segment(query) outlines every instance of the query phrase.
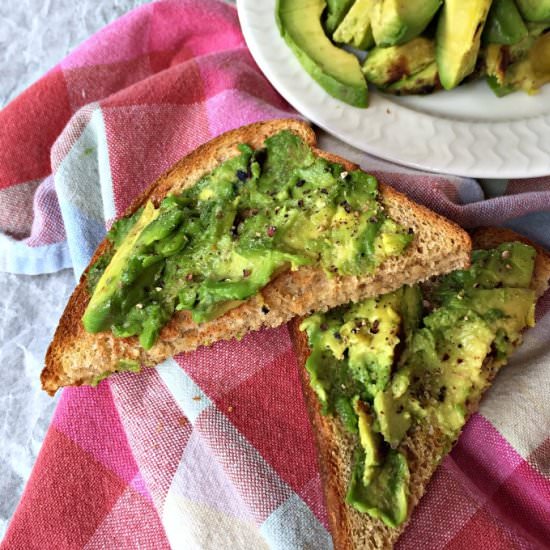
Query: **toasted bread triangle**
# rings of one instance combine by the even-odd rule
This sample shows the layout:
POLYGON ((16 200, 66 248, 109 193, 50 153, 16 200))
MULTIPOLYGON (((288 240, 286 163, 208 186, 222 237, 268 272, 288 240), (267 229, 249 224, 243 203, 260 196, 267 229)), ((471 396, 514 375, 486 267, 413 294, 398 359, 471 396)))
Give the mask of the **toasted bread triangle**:
MULTIPOLYGON (((348 433, 337 418, 322 415, 319 402, 309 383, 309 376, 304 366, 310 351, 305 333, 299 330, 301 319, 292 320, 289 326, 297 357, 304 396, 316 438, 319 461, 330 528, 336 550, 361 549, 375 550, 392 548, 406 527, 406 523, 398 528, 390 528, 380 520, 358 511, 345 502, 351 472, 353 452, 357 442, 356 438, 348 433)), ((406 438, 400 448, 407 455, 410 471, 410 484, 409 509, 411 514, 423 495, 432 476, 443 458, 452 449, 442 433, 430 426, 417 426, 406 438)), ((497 228, 485 228, 475 232, 473 238, 474 247, 480 249, 493 248, 504 242, 520 241, 535 247, 537 254, 531 287, 539 298, 548 289, 550 278, 550 254, 527 239, 510 230, 497 228)), ((507 361, 489 362, 483 365, 488 375, 487 389, 499 370, 507 361)), ((478 410, 481 399, 470 403, 468 417, 478 410)))
MULTIPOLYGON (((52 395, 61 386, 89 384, 98 376, 115 371, 120 358, 138 361, 143 366, 154 366, 170 356, 222 340, 241 337, 247 333, 265 327, 276 327, 296 317, 397 289, 404 284, 410 284, 469 265, 471 244, 469 236, 459 227, 387 186, 380 184, 381 199, 390 217, 415 231, 414 240, 404 254, 386 261, 372 274, 360 277, 328 276, 321 269, 308 267, 282 273, 257 294, 215 320, 196 325, 188 312, 177 312, 161 332, 159 339, 150 350, 143 350, 136 337, 116 338, 109 332, 90 334, 84 330, 81 319, 90 297, 86 288, 88 268, 83 274, 67 305, 46 356, 46 365, 41 375, 42 387, 52 395)), ((149 199, 157 206, 168 193, 179 192, 193 185, 220 163, 237 154, 237 145, 244 142, 255 148, 261 148, 266 138, 286 129, 298 135, 321 156, 340 163, 348 170, 359 168, 346 160, 316 149, 316 137, 309 124, 293 119, 280 119, 246 126, 226 133, 203 145, 175 165, 132 203, 125 215, 133 213, 149 199)), ((111 246, 103 240, 92 259, 91 264, 111 246)))

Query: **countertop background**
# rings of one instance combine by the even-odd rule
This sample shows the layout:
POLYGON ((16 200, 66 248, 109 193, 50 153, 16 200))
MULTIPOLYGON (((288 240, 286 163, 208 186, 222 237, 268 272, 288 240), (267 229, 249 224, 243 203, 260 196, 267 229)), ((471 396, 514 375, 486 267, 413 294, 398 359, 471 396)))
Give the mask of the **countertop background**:
MULTIPOLYGON (((40 390, 39 377, 45 352, 64 306, 75 283, 72 270, 64 270, 53 274, 33 277, 0 273, 0 541, 16 507, 40 448, 57 401, 40 390)), ((147 2, 146 0, 11 0, 4 0, 0 6, 0 109, 68 54, 72 49, 98 30, 131 9, 147 2)))

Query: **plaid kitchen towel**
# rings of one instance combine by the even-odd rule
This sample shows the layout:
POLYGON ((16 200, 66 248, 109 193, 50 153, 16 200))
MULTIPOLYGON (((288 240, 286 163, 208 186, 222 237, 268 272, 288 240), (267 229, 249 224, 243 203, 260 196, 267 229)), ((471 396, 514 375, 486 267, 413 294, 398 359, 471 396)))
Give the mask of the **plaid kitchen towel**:
MULTIPOLYGON (((325 549, 331 546, 312 433, 300 389, 296 362, 286 326, 178 356, 140 374, 117 374, 95 388, 68 388, 63 394, 29 482, 3 542, 4 549, 109 548, 325 549)), ((296 115, 262 76, 245 47, 234 8, 211 0, 157 1, 133 11, 91 38, 0 113, 0 269, 29 274, 49 272, 72 266, 78 276, 110 223, 142 190, 184 154, 223 131, 258 120, 296 115)), ((549 295, 539 303, 538 322, 486 398, 480 414, 472 418, 454 451, 438 471, 399 544, 401 549, 472 548, 543 548, 550 540, 550 299, 549 295)), ((506 224, 550 246, 550 178, 508 183, 502 196, 487 201, 476 181, 419 173, 372 159, 327 137, 323 145, 351 157, 392 185, 466 226, 506 224)))

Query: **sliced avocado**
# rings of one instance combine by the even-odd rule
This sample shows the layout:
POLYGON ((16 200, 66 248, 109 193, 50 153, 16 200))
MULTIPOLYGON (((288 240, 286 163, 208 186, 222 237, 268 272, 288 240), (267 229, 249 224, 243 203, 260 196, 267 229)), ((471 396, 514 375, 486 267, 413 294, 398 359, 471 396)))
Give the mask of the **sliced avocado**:
POLYGON ((158 217, 160 211, 153 206, 152 202, 148 202, 139 218, 121 244, 97 283, 93 294, 82 318, 83 324, 86 331, 94 333, 108 329, 111 315, 111 300, 113 295, 118 289, 126 268, 128 260, 136 251, 136 246, 139 246, 139 238, 143 230, 158 217))
POLYGON ((550 22, 550 0, 516 0, 517 5, 525 20, 533 22, 550 22))
POLYGON ((380 225, 380 231, 374 241, 374 256, 381 259, 390 255, 395 255, 400 253, 406 248, 413 238, 413 233, 406 228, 397 224, 395 221, 388 218, 380 225))
POLYGON ((528 30, 513 0, 493 0, 487 19, 482 36, 482 42, 485 44, 498 44, 509 45, 518 43, 528 35, 528 30))
POLYGON ((365 485, 368 485, 372 480, 376 472, 376 467, 382 463, 382 455, 381 446, 382 442, 379 434, 374 431, 373 426, 373 419, 371 414, 369 405, 358 398, 355 398, 353 404, 354 410, 357 416, 358 420, 359 439, 364 452, 364 468, 362 480, 365 485))
POLYGON ((442 4, 442 0, 409 0, 405 2, 401 0, 376 0, 372 13, 372 30, 377 46, 387 47, 406 43, 421 34, 428 25, 442 4))
POLYGON ((533 72, 541 76, 550 74, 550 33, 545 33, 537 39, 535 43, 529 51, 529 60, 532 66, 533 72))
POLYGON ((345 428, 351 433, 357 433, 360 427, 358 417, 354 407, 353 402, 357 397, 351 398, 351 399, 343 395, 335 398, 334 408, 336 413, 341 420, 345 428))
POLYGON ((367 228, 369 222, 367 216, 357 216, 352 213, 348 213, 344 207, 339 206, 333 216, 332 219, 333 230, 331 231, 330 238, 332 242, 337 242, 341 243, 339 247, 334 247, 330 256, 330 262, 342 272, 346 272, 353 266, 354 259, 361 255, 363 244, 357 239, 349 239, 349 235, 364 233, 367 228))
POLYGON ((535 294, 533 290, 525 288, 510 288, 482 289, 472 289, 462 301, 475 312, 486 319, 493 329, 501 328, 506 331, 511 341, 517 340, 521 331, 526 327, 534 326, 535 322, 534 314, 535 294))
POLYGON ((375 0, 356 0, 353 5, 337 28, 333 35, 333 41, 346 44, 362 50, 368 49, 374 45, 371 24, 371 10, 375 0))
MULTIPOLYGON (((407 408, 408 402, 410 397, 405 391, 400 397, 396 397, 391 386, 387 390, 378 392, 374 398, 374 410, 379 423, 380 431, 384 439, 392 448, 396 448, 402 440, 410 427, 412 422, 411 414, 407 408)), ((399 390, 403 391, 407 384, 402 378, 399 390)))
POLYGON ((344 358, 345 344, 342 348, 341 328, 342 322, 337 316, 336 311, 329 314, 315 314, 305 319, 299 328, 307 333, 312 351, 306 363, 306 369, 309 374, 310 384, 318 396, 325 411, 335 412, 339 414, 345 426, 352 432, 357 431, 357 421, 351 402, 352 398, 360 393, 360 384, 354 381, 344 358))
POLYGON ((487 83, 494 94, 498 97, 503 97, 519 90, 512 84, 504 84, 504 78, 500 80, 496 77, 492 75, 488 75, 486 78, 487 83))
POLYGON ((325 7, 325 0, 277 0, 276 17, 281 34, 304 68, 331 96, 357 107, 366 107, 368 103, 368 94, 367 85, 361 71, 359 62, 355 56, 333 45, 325 34, 321 24, 321 15, 325 7))
POLYGON ((420 71, 410 76, 405 77, 384 88, 384 92, 396 95, 425 95, 441 89, 436 61, 433 62, 420 71))
POLYGON ((472 266, 466 270, 457 270, 440 278, 432 294, 437 303, 445 303, 446 295, 455 296, 457 292, 462 291, 468 292, 474 288, 495 288, 506 286, 521 288, 528 288, 531 283, 536 252, 532 247, 520 242, 506 242, 493 249, 485 250, 475 250, 472 255, 472 266))
POLYGON ((401 318, 399 311, 399 305, 401 292, 395 292, 373 299, 366 300, 352 306, 344 316, 345 322, 339 333, 348 350, 348 358, 349 368, 353 376, 364 385, 367 393, 373 396, 379 391, 385 389, 389 381, 395 354, 395 349, 400 340, 399 333, 401 318))
MULTIPOLYGON (((489 78, 489 82, 504 88, 507 69, 512 65, 520 61, 527 59, 532 48, 544 32, 550 25, 548 24, 529 23, 527 26, 528 30, 528 35, 520 41, 512 45, 489 44, 479 55, 483 57, 484 71, 485 75, 489 78)), ((514 86, 513 81, 505 84, 510 87, 510 91, 514 91, 514 86)))
POLYGON ((479 49, 481 36, 492 0, 471 0, 466 4, 461 0, 446 0, 439 19, 436 37, 436 57, 440 82, 445 89, 451 89, 455 87, 474 70, 479 49))
POLYGON ((445 369, 436 377, 430 390, 432 394, 437 396, 438 402, 433 408, 439 428, 450 437, 455 437, 464 424, 468 409, 469 400, 476 401, 480 393, 487 384, 486 376, 482 369, 483 360, 490 352, 490 347, 495 335, 482 320, 469 318, 464 322, 460 323, 451 329, 439 349, 441 359, 446 365, 445 369))
POLYGON ((530 47, 534 44, 535 39, 528 36, 527 38, 512 46, 493 44, 488 45, 483 53, 484 61, 484 71, 485 75, 494 79, 499 84, 503 85, 508 67, 512 64, 527 58, 530 47))
POLYGON ((529 288, 532 280, 536 252, 532 247, 520 242, 506 242, 493 249, 474 251, 472 256, 473 272, 477 284, 483 288, 492 288, 503 286, 529 288))
POLYGON ((433 41, 422 37, 418 37, 400 46, 382 47, 376 47, 371 50, 362 68, 363 73, 368 81, 379 87, 384 88, 394 83, 421 71, 435 61, 435 49, 433 41))
MULTIPOLYGON (((314 314, 304 320, 299 329, 307 333, 312 351, 306 363, 306 368, 309 374, 309 382, 323 405, 327 404, 328 400, 328 394, 332 381, 333 372, 332 365, 337 364, 338 358, 331 346, 330 335, 339 329, 340 324, 335 321, 330 324, 326 322, 321 314, 314 314)), ((336 352, 341 354, 340 349, 336 352)))
POLYGON ((508 66, 503 77, 492 82, 489 76, 489 83, 496 95, 501 96, 520 90, 527 92, 529 94, 535 94, 544 85, 550 82, 550 32, 541 36, 529 52, 528 58, 512 64, 508 66))
POLYGON ((403 329, 405 334, 405 338, 408 340, 413 332, 418 329, 421 322, 423 311, 423 300, 422 293, 418 285, 408 286, 410 285, 406 285, 402 288, 401 307, 401 313, 403 320, 403 329))
POLYGON ((326 0, 326 17, 324 26, 328 34, 332 35, 345 16, 355 0, 326 0))
POLYGON ((504 288, 495 289, 476 289, 471 291, 466 298, 471 305, 472 309, 482 316, 496 334, 492 347, 492 351, 494 356, 493 361, 505 360, 508 355, 513 352, 515 346, 521 342, 523 328, 535 326, 535 311, 536 297, 533 290, 522 288, 504 288))
POLYGON ((363 461, 361 456, 357 457, 346 499, 347 502, 359 511, 380 519, 390 527, 396 527, 400 525, 406 520, 408 513, 408 492, 410 474, 406 457, 401 452, 390 449, 386 455, 383 465, 376 468, 376 474, 368 485, 363 484, 363 461))
POLYGON ((481 316, 466 308, 442 307, 424 318, 425 327, 416 332, 411 347, 411 352, 407 358, 407 365, 411 372, 410 395, 418 395, 421 408, 428 412, 432 419, 427 421, 435 422, 441 431, 454 438, 464 423, 469 399, 474 400, 486 383, 486 377, 482 369, 484 359, 489 354, 496 330, 491 329, 481 316))

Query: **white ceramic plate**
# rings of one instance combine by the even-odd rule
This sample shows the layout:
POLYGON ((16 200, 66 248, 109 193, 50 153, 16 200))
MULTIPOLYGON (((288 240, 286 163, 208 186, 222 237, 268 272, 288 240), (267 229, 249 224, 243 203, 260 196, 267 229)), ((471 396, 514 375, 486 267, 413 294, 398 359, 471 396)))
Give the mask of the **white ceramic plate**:
POLYGON ((282 96, 306 118, 346 142, 376 156, 415 168, 472 177, 491 178, 525 178, 550 174, 550 85, 546 85, 537 96, 532 96, 519 92, 500 99, 495 96, 484 81, 475 82, 456 89, 427 96, 393 97, 374 92, 370 93, 370 105, 366 110, 352 107, 330 96, 306 73, 280 36, 275 20, 275 0, 237 0, 238 13, 246 42, 259 67, 282 96))

